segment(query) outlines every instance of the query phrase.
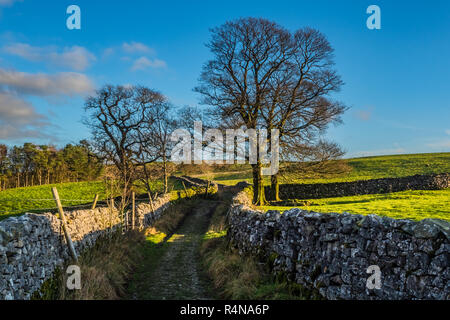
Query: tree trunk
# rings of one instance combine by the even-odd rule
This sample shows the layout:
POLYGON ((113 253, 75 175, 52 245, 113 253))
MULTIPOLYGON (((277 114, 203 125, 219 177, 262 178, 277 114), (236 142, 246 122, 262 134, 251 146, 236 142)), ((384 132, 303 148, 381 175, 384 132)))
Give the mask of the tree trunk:
POLYGON ((166 158, 167 157, 163 156, 163 168, 164 184, 164 193, 166 194, 168 191, 168 184, 167 167, 167 163, 166 158))
POLYGON ((265 197, 264 186, 262 175, 261 173, 262 165, 260 161, 258 161, 257 164, 253 164, 252 166, 253 178, 253 204, 258 206, 262 206, 267 204, 265 197))
POLYGON ((280 201, 279 192, 279 184, 278 173, 271 176, 271 180, 270 197, 271 199, 269 200, 276 201, 280 201))

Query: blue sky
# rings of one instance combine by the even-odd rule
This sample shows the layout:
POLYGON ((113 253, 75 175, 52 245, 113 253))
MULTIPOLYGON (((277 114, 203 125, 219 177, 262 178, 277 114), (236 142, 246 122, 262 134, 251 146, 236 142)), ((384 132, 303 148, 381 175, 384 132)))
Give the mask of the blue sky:
POLYGON ((251 16, 268 18, 291 30, 307 26, 317 28, 327 36, 335 51, 336 67, 345 82, 343 89, 334 96, 350 107, 343 119, 345 124, 330 128, 327 137, 341 144, 347 152, 347 156, 450 151, 450 1, 248 1, 91 1, 76 0, 62 1, 0 0, 0 142, 10 144, 27 141, 60 145, 89 137, 89 132, 82 123, 84 97, 105 83, 120 84, 141 84, 161 91, 177 106, 198 105, 199 97, 192 89, 197 85, 202 66, 211 56, 205 44, 209 39, 209 29, 236 18, 251 16), (68 30, 66 26, 66 7, 76 3, 81 9, 81 30, 68 30), (369 30, 366 26, 366 7, 376 3, 381 9, 381 30, 369 30))

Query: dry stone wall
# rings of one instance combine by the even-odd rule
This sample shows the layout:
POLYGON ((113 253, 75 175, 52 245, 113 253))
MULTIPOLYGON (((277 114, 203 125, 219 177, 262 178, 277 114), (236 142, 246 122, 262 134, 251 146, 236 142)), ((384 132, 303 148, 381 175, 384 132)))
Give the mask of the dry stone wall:
POLYGON ((228 215, 229 228, 228 236, 232 244, 239 249, 240 253, 257 255, 273 265, 273 272, 286 274, 289 279, 314 291, 328 299, 431 299, 446 300, 450 299, 450 242, 450 223, 446 221, 427 219, 418 222, 407 220, 398 220, 386 217, 328 213, 324 214, 293 209, 281 214, 277 211, 258 212, 241 203, 246 196, 244 191, 237 195, 228 215), (374 265, 380 268, 381 289, 369 289, 366 284, 370 276, 367 272, 368 267, 374 265))
POLYGON ((166 194, 153 201, 153 207, 148 203, 142 203, 137 206, 136 211, 136 216, 137 226, 142 227, 151 226, 154 222, 160 218, 164 211, 170 204, 170 194, 166 194))
MULTIPOLYGON (((367 180, 363 180, 351 182, 330 183, 316 184, 281 184, 279 187, 280 197, 283 199, 312 199, 332 197, 349 196, 371 194, 397 192, 409 190, 438 190, 450 187, 450 173, 442 173, 444 174, 426 175, 419 175, 397 178, 387 178, 367 180)), ((269 187, 266 187, 266 196, 269 197, 269 187)))
MULTIPOLYGON (((56 215, 49 213, 44 214, 27 214, 17 217, 11 217, 0 222, 0 300, 29 299, 33 293, 39 289, 44 281, 51 277, 56 267, 61 265, 70 257, 63 233, 60 221, 56 215)), ((92 210, 81 210, 65 212, 69 231, 77 253, 92 246, 99 237, 115 230, 120 226, 120 219, 117 211, 106 208, 99 208, 92 210)), ((166 195, 154 201, 154 212, 148 204, 139 204, 136 211, 137 219, 137 225, 142 227, 150 225, 159 218, 169 204, 170 196, 166 195)))

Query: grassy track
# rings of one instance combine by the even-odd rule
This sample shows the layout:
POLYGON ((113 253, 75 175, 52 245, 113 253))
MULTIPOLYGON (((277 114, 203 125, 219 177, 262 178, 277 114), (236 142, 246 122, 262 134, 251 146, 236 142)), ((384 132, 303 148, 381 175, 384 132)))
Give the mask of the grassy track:
MULTIPOLYGON (((425 218, 434 218, 448 220, 450 221, 450 189, 444 189, 446 190, 426 191, 417 190, 383 194, 366 195, 306 200, 309 204, 306 206, 300 206, 299 209, 309 210, 317 212, 334 212, 341 213, 344 211, 357 214, 376 214, 382 216, 387 216, 398 219, 402 219, 421 220, 425 218)), ((274 210, 285 211, 294 207, 270 206, 265 206, 262 210, 274 210)))
POLYGON ((150 233, 147 237, 147 244, 141 248, 143 258, 137 267, 129 284, 127 299, 155 299, 159 300, 176 299, 202 299, 213 298, 209 283, 203 275, 201 268, 198 262, 199 248, 207 227, 210 216, 209 212, 217 206, 216 202, 204 200, 186 200, 189 202, 180 202, 176 205, 168 209, 169 211, 154 227, 149 229, 150 233), (177 218, 175 222, 170 216, 177 218))

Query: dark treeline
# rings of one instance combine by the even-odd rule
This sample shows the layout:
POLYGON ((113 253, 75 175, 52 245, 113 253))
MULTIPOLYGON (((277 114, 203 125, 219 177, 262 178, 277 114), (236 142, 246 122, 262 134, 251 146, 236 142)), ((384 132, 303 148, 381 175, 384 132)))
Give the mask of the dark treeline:
POLYGON ((55 183, 85 181, 93 180, 99 177, 103 168, 102 161, 92 150, 88 142, 84 140, 75 145, 69 144, 60 149, 50 145, 37 145, 30 143, 26 143, 22 146, 15 146, 9 147, 0 143, 0 190, 11 188, 23 187, 55 183))

